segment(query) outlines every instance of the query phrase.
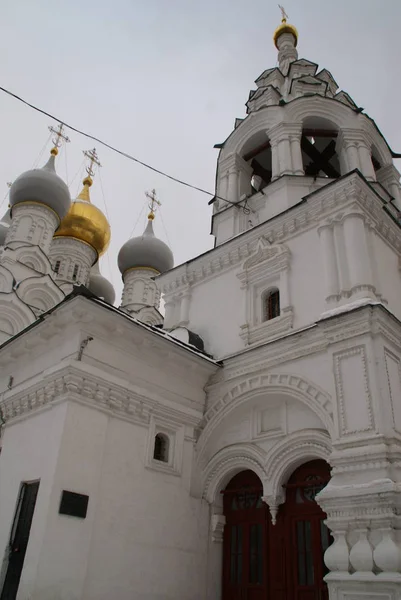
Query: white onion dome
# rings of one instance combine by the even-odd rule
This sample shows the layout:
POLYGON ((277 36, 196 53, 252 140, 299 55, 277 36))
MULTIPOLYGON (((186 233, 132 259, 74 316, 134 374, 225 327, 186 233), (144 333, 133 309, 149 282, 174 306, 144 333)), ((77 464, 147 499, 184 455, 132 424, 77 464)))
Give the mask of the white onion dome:
POLYGON ((113 305, 115 301, 115 291, 113 286, 100 272, 99 265, 97 261, 93 267, 92 267, 88 284, 88 289, 96 296, 104 300, 109 304, 113 305))
POLYGON ((61 220, 68 212, 71 202, 70 194, 67 186, 63 180, 56 174, 55 167, 55 157, 58 149, 52 149, 51 155, 45 166, 39 169, 33 169, 26 172, 19 176, 13 183, 10 189, 10 202, 11 210, 15 205, 23 203, 35 203, 44 205, 53 210, 61 220))
POLYGON ((148 224, 142 236, 136 237, 129 240, 124 244, 120 250, 118 257, 118 267, 123 276, 127 270, 138 268, 147 268, 155 270, 159 273, 163 273, 174 267, 174 258, 171 250, 168 245, 154 235, 153 226, 153 214, 151 213, 148 218, 148 224))
POLYGON ((11 221, 10 210, 9 208, 3 217, 0 222, 0 246, 4 245, 5 241, 9 228, 11 221))

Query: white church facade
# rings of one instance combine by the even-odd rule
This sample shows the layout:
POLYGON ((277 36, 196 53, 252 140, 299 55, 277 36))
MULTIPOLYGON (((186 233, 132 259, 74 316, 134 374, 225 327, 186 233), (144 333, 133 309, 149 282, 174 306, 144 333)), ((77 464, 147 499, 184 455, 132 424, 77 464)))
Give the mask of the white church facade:
POLYGON ((121 306, 114 307, 114 290, 99 272, 98 258, 108 249, 110 224, 89 198, 97 156, 91 152, 81 194, 75 201, 54 169, 63 127, 56 132, 56 144, 45 167, 23 173, 10 188, 10 209, 0 225, 0 600, 401 600, 401 190, 393 153, 376 125, 337 84, 329 71, 297 56, 298 31, 284 19, 274 34, 279 66, 262 72, 248 98, 246 119, 237 119, 234 130, 220 147, 212 221, 215 248, 175 268, 171 249, 153 234, 154 197, 145 233, 124 243, 117 259, 124 283, 121 306))

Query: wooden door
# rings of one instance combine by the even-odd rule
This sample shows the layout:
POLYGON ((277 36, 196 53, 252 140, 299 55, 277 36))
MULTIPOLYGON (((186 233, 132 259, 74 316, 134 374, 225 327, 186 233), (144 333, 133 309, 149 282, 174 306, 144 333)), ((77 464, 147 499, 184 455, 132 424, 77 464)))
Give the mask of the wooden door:
POLYGON ((267 546, 266 523, 266 506, 261 499, 262 493, 262 486, 258 477, 251 471, 245 471, 240 473, 231 480, 224 493, 224 513, 226 517, 226 524, 224 534, 223 596, 223 600, 266 600, 267 589, 266 574, 266 552, 267 546))
POLYGON ((9 558, 7 570, 0 598, 0 600, 15 600, 17 594, 29 538, 30 530, 39 487, 39 482, 25 483, 22 485, 18 501, 12 529, 9 547, 9 558))
POLYGON ((303 465, 293 473, 287 485, 286 500, 283 511, 286 533, 288 588, 287 597, 296 600, 328 600, 327 586, 323 578, 327 572, 323 558, 325 551, 332 541, 331 536, 324 522, 326 516, 315 500, 315 496, 328 482, 330 475, 328 465, 323 461, 313 461, 303 465))

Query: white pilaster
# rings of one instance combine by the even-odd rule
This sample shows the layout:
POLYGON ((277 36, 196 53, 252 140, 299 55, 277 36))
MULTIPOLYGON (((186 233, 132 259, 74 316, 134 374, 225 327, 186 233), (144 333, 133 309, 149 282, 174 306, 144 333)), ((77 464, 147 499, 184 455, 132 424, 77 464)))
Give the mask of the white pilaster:
POLYGON ((362 174, 364 175, 367 180, 372 181, 376 181, 376 176, 371 156, 371 152, 364 141, 358 142, 358 151, 362 174))
POLYGON ((318 231, 320 238, 324 264, 324 269, 326 281, 326 302, 335 299, 339 292, 339 281, 335 246, 334 239, 334 233, 332 225, 328 225, 320 228, 318 231))
POLYGON ((355 213, 346 216, 343 224, 345 241, 351 288, 352 292, 364 297, 369 296, 375 298, 372 276, 363 214, 355 213))
POLYGON ((301 132, 294 134, 294 133, 290 135, 291 153, 292 159, 293 175, 304 175, 301 147, 300 143, 301 141, 301 132))
POLYGON ((188 291, 184 293, 181 299, 180 310, 180 319, 179 324, 180 326, 184 326, 188 325, 189 321, 189 310, 190 306, 191 294, 189 290, 188 291))

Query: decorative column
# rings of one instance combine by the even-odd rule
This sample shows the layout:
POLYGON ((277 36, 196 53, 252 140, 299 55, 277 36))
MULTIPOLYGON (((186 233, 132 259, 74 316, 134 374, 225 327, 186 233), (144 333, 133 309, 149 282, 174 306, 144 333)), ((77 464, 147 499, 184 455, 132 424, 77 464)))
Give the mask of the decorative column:
POLYGON ((292 154, 290 138, 290 134, 293 133, 293 126, 289 126, 284 123, 279 123, 267 132, 267 134, 270 140, 272 149, 272 180, 286 174, 293 174, 292 154))
POLYGON ((169 296, 167 299, 164 295, 164 309, 165 313, 164 320, 164 329, 170 329, 176 326, 177 324, 176 314, 177 298, 173 296, 169 296))
POLYGON ((346 150, 348 166, 350 171, 357 169, 361 170, 361 168, 358 151, 357 145, 356 141, 352 141, 346 140, 344 145, 346 150))
POLYGON ((267 132, 269 138, 271 143, 272 155, 272 180, 286 174, 299 175, 304 175, 301 147, 300 143, 302 132, 302 124, 295 124, 279 123, 267 132))
POLYGON ((239 199, 238 173, 238 169, 236 165, 233 165, 228 172, 228 178, 227 193, 226 198, 229 202, 236 203, 239 199))
POLYGON ((304 171, 303 164, 301 146, 301 141, 302 131, 298 131, 300 132, 290 134, 290 138, 291 150, 293 173, 295 175, 300 175, 298 176, 304 175, 304 171))
POLYGON ((400 174, 394 165, 390 164, 382 167, 378 170, 377 175, 377 179, 390 194, 394 199, 394 203, 401 212, 401 199, 400 178, 400 174))
POLYGON ((32 202, 22 202, 13 206, 12 213, 12 220, 5 239, 5 246, 15 249, 23 245, 30 244, 34 246, 39 246, 44 253, 48 254, 54 233, 60 222, 58 215, 49 207, 43 204, 32 202))
POLYGON ((272 160, 272 181, 276 180, 280 175, 279 157, 278 152, 278 144, 277 140, 270 140, 271 144, 272 160))
POLYGON ((376 181, 376 176, 373 164, 370 150, 367 144, 364 140, 358 141, 358 151, 362 174, 364 175, 367 180, 372 181, 376 181))
POLYGON ((209 506, 210 524, 208 547, 207 574, 207 585, 206 596, 208 600, 220 600, 222 592, 223 555, 223 548, 224 528, 226 523, 226 519, 222 512, 222 507, 211 505, 209 506))
POLYGON ((179 326, 184 326, 188 325, 189 321, 189 310, 190 306, 191 294, 190 290, 188 290, 182 295, 181 299, 180 308, 180 319, 178 325, 179 326))
POLYGON ((329 302, 337 299, 339 292, 339 282, 337 262, 336 251, 335 247, 333 226, 332 224, 328 224, 319 228, 318 231, 321 243, 323 257, 326 282, 326 301, 329 302))
POLYGON ((359 129, 347 129, 341 129, 340 136, 339 147, 343 146, 345 149, 348 166, 348 171, 358 169, 368 181, 376 181, 376 174, 373 165, 369 143, 365 138, 363 131, 359 129))
POLYGON ((368 250, 365 227, 364 216, 359 213, 355 212, 346 216, 343 223, 344 236, 351 288, 351 292, 357 292, 361 296, 365 297, 367 296, 375 298, 368 250))

